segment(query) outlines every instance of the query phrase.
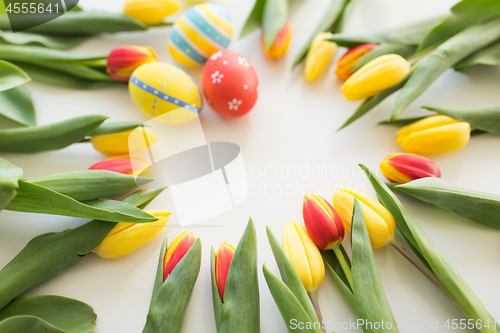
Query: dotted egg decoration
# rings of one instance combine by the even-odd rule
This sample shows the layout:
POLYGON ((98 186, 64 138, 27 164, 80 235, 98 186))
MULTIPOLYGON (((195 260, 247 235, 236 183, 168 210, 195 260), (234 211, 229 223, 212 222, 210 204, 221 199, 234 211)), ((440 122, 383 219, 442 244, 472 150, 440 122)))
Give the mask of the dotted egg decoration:
POLYGON ((179 124, 188 122, 196 118, 201 111, 202 105, 202 99, 199 91, 196 85, 190 76, 176 66, 161 62, 150 62, 139 67, 134 71, 129 81, 129 93, 136 107, 149 117, 152 118, 165 114, 159 120, 173 124, 179 124))
POLYGON ((208 104, 219 114, 226 117, 233 118, 242 116, 249 112, 254 106, 257 101, 259 80, 256 71, 250 62, 243 56, 233 51, 227 50, 222 50, 213 54, 209 59, 205 65, 202 76, 202 89, 208 104))
POLYGON ((185 12, 174 24, 168 42, 168 49, 175 60, 187 66, 196 67, 203 65, 212 54, 227 47, 230 42, 232 34, 232 27, 231 18, 228 12, 222 7, 215 4, 204 3, 192 7, 185 12))

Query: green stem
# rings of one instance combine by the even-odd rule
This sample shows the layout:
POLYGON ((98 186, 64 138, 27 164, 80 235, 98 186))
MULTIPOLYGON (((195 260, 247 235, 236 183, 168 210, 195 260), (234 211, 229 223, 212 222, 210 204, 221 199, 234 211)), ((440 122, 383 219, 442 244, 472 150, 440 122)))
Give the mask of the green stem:
POLYGON ((313 291, 314 292, 309 292, 308 294, 312 303, 318 318, 321 328, 323 333, 326 333, 326 331, 324 327, 323 326, 323 319, 319 305, 315 292, 313 291))
POLYGON ((469 318, 468 313, 463 307, 449 291, 433 272, 426 266, 414 255, 403 246, 394 239, 389 243, 401 254, 421 272, 437 287, 464 315, 469 318))
POLYGON ((338 260, 347 279, 349 283, 352 290, 354 289, 351 271, 351 269, 349 265, 346 261, 344 256, 339 246, 334 246, 333 250, 338 260))

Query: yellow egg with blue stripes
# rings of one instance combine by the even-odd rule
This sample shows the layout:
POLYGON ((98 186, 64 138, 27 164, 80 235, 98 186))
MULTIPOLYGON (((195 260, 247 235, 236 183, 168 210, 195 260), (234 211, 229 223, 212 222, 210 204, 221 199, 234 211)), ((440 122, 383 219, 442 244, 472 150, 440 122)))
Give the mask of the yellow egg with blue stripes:
POLYGON ((202 106, 202 99, 198 88, 191 77, 186 73, 177 67, 163 62, 151 62, 140 66, 134 71, 129 80, 129 92, 134 104, 145 114, 149 117, 172 124, 178 124, 185 123, 197 118, 202 106))
POLYGON ((174 24, 169 38, 168 49, 175 60, 187 66, 196 67, 204 64, 211 55, 219 50, 224 49, 229 45, 232 34, 232 25, 229 13, 222 7, 215 4, 204 3, 192 7, 183 14, 174 24))

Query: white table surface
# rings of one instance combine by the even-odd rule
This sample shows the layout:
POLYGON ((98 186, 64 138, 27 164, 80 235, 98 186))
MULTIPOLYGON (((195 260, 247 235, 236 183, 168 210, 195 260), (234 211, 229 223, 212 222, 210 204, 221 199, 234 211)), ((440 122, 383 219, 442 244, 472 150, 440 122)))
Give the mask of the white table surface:
MULTIPOLYGON (((183 332, 216 333, 211 296, 209 265, 210 248, 225 241, 236 245, 250 216, 255 220, 258 234, 259 269, 266 261, 277 274, 277 269, 264 231, 267 224, 279 238, 285 224, 293 220, 301 221, 301 204, 304 193, 313 191, 331 200, 334 190, 342 186, 356 187, 373 196, 374 192, 356 163, 363 163, 374 168, 388 154, 402 151, 395 143, 394 127, 376 126, 377 122, 388 117, 394 96, 350 127, 336 134, 336 130, 360 103, 345 101, 339 88, 341 83, 333 73, 333 66, 317 81, 308 84, 303 78, 302 67, 294 72, 290 71, 293 59, 319 20, 327 4, 326 0, 296 0, 292 2, 291 19, 294 30, 290 50, 286 57, 276 61, 268 61, 261 52, 259 32, 240 40, 233 37, 230 49, 239 52, 249 59, 257 70, 260 81, 260 97, 254 110, 243 118, 231 120, 221 118, 206 105, 200 118, 208 141, 228 141, 240 144, 247 169, 250 192, 245 201, 234 209, 199 225, 187 228, 201 238, 203 246, 203 262, 184 322, 183 332), (318 173, 326 166, 329 171, 327 177, 318 173)), ((174 213, 170 221, 158 237, 129 256, 116 260, 105 260, 92 253, 81 263, 32 291, 28 295, 53 294, 79 299, 93 306, 98 315, 96 333, 134 333, 142 331, 149 305, 160 245, 166 235, 171 240, 186 229, 180 227, 174 213)), ((406 199, 401 200, 464 277, 494 317, 500 318, 498 278, 500 274, 500 245, 498 233, 447 212, 406 199)), ((402 325, 417 325, 401 332, 449 332, 443 326, 446 319, 463 318, 441 293, 392 248, 375 249, 375 255, 387 296, 397 321, 402 325), (439 329, 427 329, 428 322, 439 321, 439 329)), ((28 85, 33 94, 39 124, 46 124, 85 114, 106 114, 113 121, 147 120, 134 108, 125 87, 108 87, 87 91, 70 90, 33 82, 28 85)), ((461 151, 431 157, 441 168, 444 178, 460 186, 500 194, 498 136, 484 135, 473 139, 461 151)), ((467 76, 449 70, 405 112, 404 116, 421 115, 420 105, 471 105, 499 103, 500 80, 498 67, 473 68, 467 76)), ((345 31, 365 31, 395 26, 447 11, 455 0, 354 0, 353 10, 345 31)), ((0 215, 0 268, 6 264, 34 237, 43 233, 63 230, 85 223, 83 219, 2 211, 0 215)), ((4 158, 23 168, 27 178, 84 169, 105 158, 88 144, 76 144, 63 150, 29 155, 3 154, 4 158)), ((169 27, 146 32, 110 35, 90 39, 73 50, 81 54, 101 55, 120 45, 133 44, 153 47, 162 61, 173 62, 166 48, 169 27)), ((347 322, 356 316, 328 274, 317 293, 325 319, 335 322, 347 322)), ((285 325, 260 272, 261 332, 286 332, 285 325)), ((236 37, 253 4, 251 0, 219 0, 233 17, 236 37)), ((121 11, 123 0, 81 0, 81 6, 87 9, 121 11)), ((149 206, 172 211, 168 191, 149 206)), ((198 84, 201 79, 201 68, 189 71, 198 84)), ((339 329, 335 332, 354 332, 354 330, 339 329)), ((348 240, 343 243, 349 250, 348 240)))

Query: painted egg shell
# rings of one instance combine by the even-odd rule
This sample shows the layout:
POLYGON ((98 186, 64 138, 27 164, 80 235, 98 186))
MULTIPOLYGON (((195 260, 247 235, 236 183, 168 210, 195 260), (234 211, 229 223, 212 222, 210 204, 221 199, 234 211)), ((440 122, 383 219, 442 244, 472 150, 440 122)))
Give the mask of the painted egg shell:
POLYGON ((202 107, 202 99, 199 91, 196 85, 190 76, 180 69, 170 64, 159 62, 151 62, 138 67, 133 73, 129 81, 129 89, 130 95, 134 103, 143 113, 152 118, 165 114, 160 120, 173 124, 186 123, 196 118, 202 107))
POLYGON ((249 112, 256 103, 258 95, 258 78, 254 68, 246 58, 235 52, 227 50, 221 50, 211 56, 205 65, 202 76, 202 86, 205 97, 212 108, 218 113, 223 116, 232 118, 241 116, 249 112))
POLYGON ((225 48, 229 45, 232 34, 232 25, 229 13, 222 7, 215 4, 204 3, 192 7, 183 14, 174 24, 169 38, 168 48, 174 59, 183 64, 193 67, 205 64, 209 56, 218 51, 225 48))

